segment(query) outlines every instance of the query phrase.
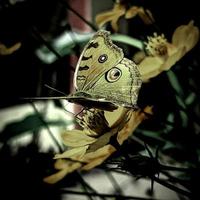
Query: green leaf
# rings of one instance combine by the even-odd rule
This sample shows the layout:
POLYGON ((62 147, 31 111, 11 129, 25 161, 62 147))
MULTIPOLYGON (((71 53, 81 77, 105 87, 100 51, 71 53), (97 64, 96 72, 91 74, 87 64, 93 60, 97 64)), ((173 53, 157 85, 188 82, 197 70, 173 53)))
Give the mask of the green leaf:
POLYGON ((155 139, 163 142, 164 140, 165 139, 161 138, 160 134, 161 136, 161 132, 157 131, 156 132, 154 131, 139 129, 137 129, 137 133, 138 131, 140 135, 141 134, 147 137, 155 139))
POLYGON ((165 145, 161 148, 164 150, 169 150, 176 149, 177 148, 176 144, 173 143, 169 141, 166 141, 165 145))
POLYGON ((114 41, 121 42, 125 44, 127 44, 137 48, 141 50, 143 50, 143 42, 139 40, 126 35, 118 34, 113 34, 112 36, 111 34, 111 39, 114 41))
POLYGON ((169 70, 167 73, 168 78, 170 83, 174 89, 177 93, 178 94, 181 96, 185 95, 184 94, 183 90, 181 86, 181 84, 180 84, 178 79, 173 71, 169 70))
MULTIPOLYGON (((89 40, 93 35, 95 33, 81 34, 73 32, 65 32, 65 33, 52 41, 51 42, 50 44, 54 50, 60 54, 62 56, 68 55, 73 53, 73 49, 76 45, 80 45, 85 43, 89 41, 89 40)), ((36 54, 39 58, 41 60, 45 63, 49 64, 52 63, 57 60, 57 56, 50 50, 46 47, 48 46, 43 45, 38 49, 36 50, 36 54)))
POLYGON ((177 95, 175 95, 178 105, 184 109, 186 109, 185 103, 182 98, 181 98, 177 95))
POLYGON ((186 105, 189 105, 193 103, 196 97, 196 95, 193 91, 192 94, 191 92, 185 100, 186 105))
POLYGON ((37 114, 32 114, 34 115, 30 115, 24 118, 23 120, 11 123, 5 126, 4 130, 0 133, 0 141, 3 142, 8 140, 13 137, 17 136, 29 131, 31 133, 34 131, 38 130, 46 126, 46 125, 51 126, 65 126, 69 123, 71 122, 67 121, 58 120, 52 121, 45 121, 46 124, 39 118, 37 114))
POLYGON ((188 123, 188 118, 187 114, 183 111, 180 110, 180 116, 182 121, 182 125, 183 127, 187 127, 188 123))

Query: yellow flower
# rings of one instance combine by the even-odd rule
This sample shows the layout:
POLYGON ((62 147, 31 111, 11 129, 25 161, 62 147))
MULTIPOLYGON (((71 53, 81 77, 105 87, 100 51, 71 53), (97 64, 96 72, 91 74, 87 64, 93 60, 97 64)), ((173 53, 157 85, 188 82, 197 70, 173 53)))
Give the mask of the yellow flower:
POLYGON ((21 43, 19 42, 10 47, 9 48, 4 45, 5 44, 0 43, 0 55, 9 55, 13 53, 13 52, 17 50, 21 47, 21 43))
POLYGON ((134 17, 137 15, 143 20, 145 24, 150 24, 155 21, 154 20, 152 15, 150 11, 148 10, 144 10, 144 8, 142 7, 133 6, 131 7, 127 10, 125 5, 120 3, 115 3, 113 9, 108 11, 106 11, 97 15, 95 21, 96 19, 96 23, 99 27, 100 28, 105 24, 108 22, 110 22, 113 29, 116 33, 118 30, 118 24, 117 24, 120 17, 125 16, 126 19, 129 19, 134 17))
POLYGON ((55 155, 55 159, 58 159, 55 163, 55 168, 60 171, 56 173, 45 178, 44 177, 44 181, 52 184, 62 179, 63 177, 77 169, 84 170, 89 170, 99 165, 105 161, 112 153, 116 151, 116 148, 110 144, 109 144, 111 136, 116 135, 117 140, 120 145, 128 138, 137 127, 146 117, 145 113, 151 113, 152 107, 147 106, 144 111, 144 112, 140 110, 136 111, 131 111, 124 108, 120 108, 114 112, 106 112, 94 109, 86 111, 83 116, 82 119, 78 120, 84 128, 83 130, 76 130, 68 131, 63 134, 63 140, 64 144, 72 148, 63 153, 55 155), (112 119, 113 116, 120 116, 116 119, 112 119), (95 126, 91 125, 95 123, 95 126))
POLYGON ((134 60, 141 60, 138 62, 139 66, 139 70, 141 74, 142 78, 144 82, 149 80, 149 79, 154 77, 161 73, 162 71, 166 71, 168 70, 179 60, 189 51, 196 45, 199 39, 199 29, 195 26, 193 25, 194 21, 190 21, 188 25, 182 25, 177 28, 176 29, 173 34, 171 43, 167 41, 163 34, 158 36, 155 32, 153 37, 148 37, 148 41, 146 44, 147 56, 142 59, 141 58, 141 54, 136 55, 134 60))

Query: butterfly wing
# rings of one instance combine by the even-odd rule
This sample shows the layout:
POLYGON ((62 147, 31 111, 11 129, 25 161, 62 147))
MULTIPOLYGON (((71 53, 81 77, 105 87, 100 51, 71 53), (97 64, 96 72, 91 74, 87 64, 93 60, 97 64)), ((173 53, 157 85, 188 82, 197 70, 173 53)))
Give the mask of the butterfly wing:
POLYGON ((92 95, 95 99, 104 99, 104 101, 111 102, 115 104, 115 105, 127 107, 132 108, 136 108, 137 101, 140 87, 141 87, 142 81, 137 67, 135 63, 132 61, 128 59, 124 58, 122 61, 112 68, 106 71, 94 85, 87 92, 88 95, 92 95))
POLYGON ((98 31, 89 42, 84 49, 79 59, 76 69, 74 77, 74 83, 76 91, 73 95, 66 97, 70 102, 77 103, 87 107, 93 107, 105 110, 113 110, 118 108, 118 106, 122 106, 130 108, 135 108, 136 103, 138 95, 138 91, 141 85, 141 81, 139 72, 136 65, 132 61, 125 58, 122 49, 113 44, 109 36, 109 32, 105 31, 98 31))
POLYGON ((98 80, 98 76, 99 77, 103 74, 109 69, 116 65, 123 59, 124 55, 122 49, 121 49, 114 44, 112 42, 110 38, 109 37, 109 32, 101 30, 99 30, 88 43, 85 47, 81 55, 77 64, 75 73, 74 78, 74 84, 77 91, 85 91, 92 86, 93 83, 98 80))

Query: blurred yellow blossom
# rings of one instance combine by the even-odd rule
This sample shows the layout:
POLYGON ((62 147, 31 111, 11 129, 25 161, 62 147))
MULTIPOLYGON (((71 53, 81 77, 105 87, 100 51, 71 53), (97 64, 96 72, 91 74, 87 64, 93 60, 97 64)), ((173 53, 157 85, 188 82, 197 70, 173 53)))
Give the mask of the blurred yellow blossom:
POLYGON ((13 52, 17 50, 21 47, 21 43, 19 42, 10 47, 6 47, 4 44, 0 43, 0 55, 9 55, 13 53, 13 52))
POLYGON ((144 53, 139 52, 141 53, 136 54, 134 58, 133 58, 139 66, 139 70, 141 74, 142 78, 144 82, 156 76, 162 72, 168 70, 179 60, 189 51, 196 45, 199 39, 199 29, 195 26, 193 25, 194 21, 190 21, 189 24, 179 26, 174 32, 172 38, 172 43, 168 42, 164 35, 157 35, 155 32, 153 37, 148 37, 148 41, 146 45, 147 56, 144 55, 144 53), (143 58, 142 57, 143 54, 143 58))
POLYGON ((148 105, 144 110, 132 111, 124 108, 120 108, 111 114, 108 112, 94 109, 86 111, 82 117, 82 119, 78 119, 78 121, 83 128, 83 130, 76 130, 66 131, 63 135, 63 140, 64 144, 71 148, 63 153, 55 155, 55 159, 58 159, 55 163, 55 168, 60 171, 54 174, 44 178, 44 181, 52 184, 62 179, 63 177, 77 169, 85 170, 89 170, 99 165, 105 161, 112 153, 116 151, 116 148, 109 143, 112 136, 116 135, 117 140, 120 145, 130 136, 137 127, 146 117, 146 113, 152 114, 152 108, 148 105), (120 116, 116 119, 111 119, 113 114, 116 116, 120 116))
POLYGON ((96 16, 96 23, 100 29, 105 23, 110 22, 113 29, 116 33, 118 30, 118 22, 119 18, 123 16, 127 19, 129 19, 134 17, 137 15, 142 19, 145 24, 150 24, 155 21, 150 11, 148 10, 144 10, 144 8, 143 7, 133 6, 128 9, 127 10, 126 5, 117 2, 116 4, 115 2, 113 9, 108 11, 106 11, 97 15, 96 16))

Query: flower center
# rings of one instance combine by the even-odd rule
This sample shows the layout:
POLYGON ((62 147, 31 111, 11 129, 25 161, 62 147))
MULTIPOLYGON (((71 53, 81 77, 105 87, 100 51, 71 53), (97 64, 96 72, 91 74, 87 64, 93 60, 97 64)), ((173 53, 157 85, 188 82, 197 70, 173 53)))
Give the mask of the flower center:
POLYGON ((147 50, 148 55, 155 56, 163 56, 167 55, 167 40, 164 35, 165 34, 157 35, 157 33, 154 33, 154 36, 150 37, 148 37, 148 42, 144 44, 146 45, 145 49, 147 50))

